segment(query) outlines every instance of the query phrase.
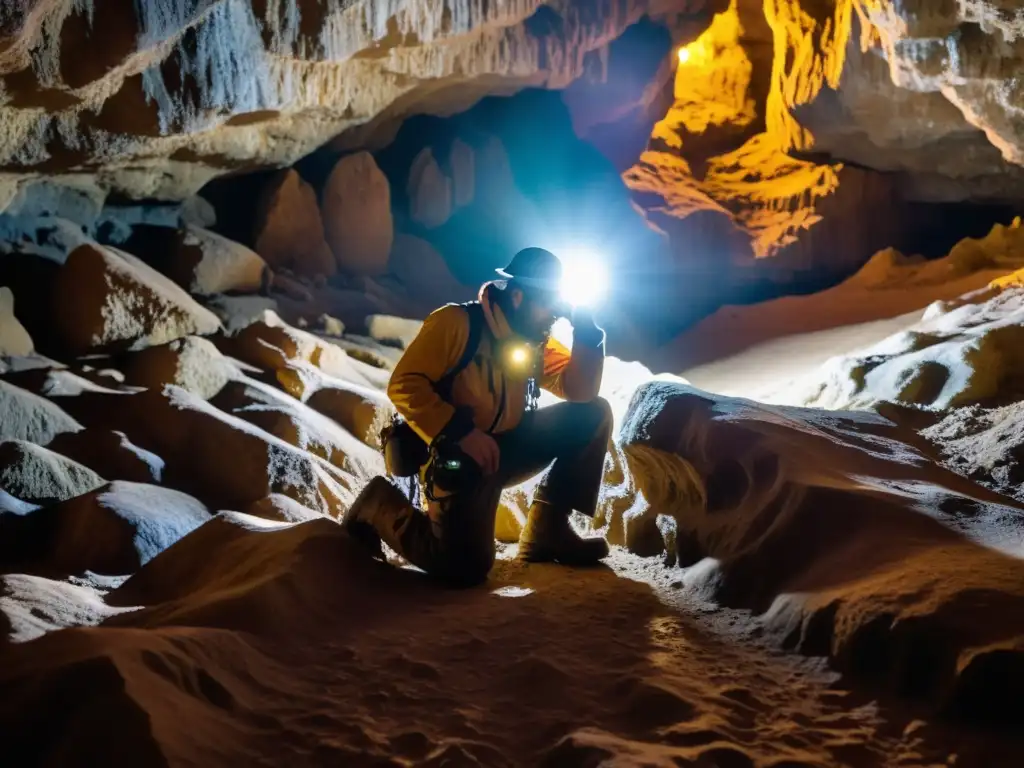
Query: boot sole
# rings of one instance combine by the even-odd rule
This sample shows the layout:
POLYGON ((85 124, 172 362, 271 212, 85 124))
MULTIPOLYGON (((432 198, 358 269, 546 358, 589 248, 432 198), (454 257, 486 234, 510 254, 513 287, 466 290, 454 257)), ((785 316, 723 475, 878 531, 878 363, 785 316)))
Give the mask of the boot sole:
POLYGON ((611 553, 606 551, 599 557, 595 558, 591 557, 585 558, 575 559, 571 557, 564 558, 551 551, 542 550, 525 553, 521 551, 517 554, 517 561, 527 563, 555 563, 571 567, 585 567, 597 565, 611 553))
POLYGON ((372 556, 378 559, 384 559, 384 555, 382 539, 370 525, 362 522, 353 522, 346 525, 346 530, 352 538, 369 551, 372 556))

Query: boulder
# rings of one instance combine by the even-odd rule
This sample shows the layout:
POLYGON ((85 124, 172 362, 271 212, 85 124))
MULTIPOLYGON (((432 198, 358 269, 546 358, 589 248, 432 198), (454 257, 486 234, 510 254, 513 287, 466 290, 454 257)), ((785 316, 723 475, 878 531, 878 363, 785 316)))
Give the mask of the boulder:
POLYGON ((10 288, 3 286, 0 290, 0 356, 26 356, 31 354, 34 348, 32 338, 14 315, 14 296, 10 288))
POLYGON ((268 310, 278 314, 278 303, 273 298, 265 296, 217 296, 211 298, 208 303, 209 308, 217 315, 225 329, 229 333, 239 330, 250 324, 260 317, 268 310))
POLYGON ((273 274, 269 284, 269 287, 272 291, 299 302, 306 303, 312 302, 314 297, 309 287, 300 280, 281 272, 273 274))
POLYGON ((122 367, 126 383, 131 386, 160 389, 167 384, 174 384, 204 399, 209 399, 219 392, 230 379, 240 374, 238 367, 225 358, 213 343, 206 339, 190 336, 165 345, 155 346, 129 355, 122 367))
POLYGON ((409 212, 412 220, 430 229, 440 226, 446 222, 451 215, 453 204, 453 187, 452 180, 444 174, 434 157, 430 146, 423 148, 414 160, 410 168, 406 191, 409 202, 409 212))
POLYGON ((366 151, 342 157, 334 167, 323 191, 321 204, 328 243, 342 272, 355 275, 379 275, 385 273, 394 236, 389 182, 377 165, 372 155, 366 151))
POLYGON ((21 500, 42 505, 63 501, 89 492, 103 485, 106 481, 90 469, 49 449, 20 440, 0 442, 0 489, 21 500))
POLYGON ((132 443, 124 433, 101 429, 88 428, 77 432, 65 432, 56 436, 46 447, 50 450, 89 468, 107 480, 120 480, 139 483, 161 484, 164 462, 160 457, 132 443))
POLYGON ((72 499, 22 515, 0 515, 0 568, 22 572, 58 576, 92 573, 116 575, 130 574, 175 542, 211 518, 209 511, 197 500, 179 492, 157 486, 123 482, 114 482, 72 499))
POLYGON ((375 379, 370 366, 352 358, 340 347, 305 331, 287 325, 275 313, 267 311, 260 320, 252 323, 233 334, 215 337, 214 341, 223 353, 263 370, 274 371, 287 366, 290 361, 305 361, 319 368, 329 375, 371 387, 375 379))
MULTIPOLYGON (((219 394, 210 401, 212 405, 223 411, 246 421, 287 443, 321 458, 338 468, 365 477, 384 469, 380 455, 370 449, 364 441, 346 429, 343 424, 324 415, 276 388, 250 380, 236 380, 227 384, 219 394)), ((359 424, 354 415, 347 422, 359 424)))
POLYGON ((216 210, 212 204, 205 198, 199 195, 193 195, 183 201, 180 210, 181 219, 184 223, 194 225, 198 227, 207 228, 215 226, 217 222, 216 210))
POLYGON ((211 508, 240 510, 272 493, 281 493, 322 514, 339 516, 354 497, 355 478, 307 451, 299 449, 244 420, 218 410, 214 406, 176 386, 168 385, 162 391, 148 390, 133 394, 91 393, 60 399, 61 403, 85 420, 87 427, 123 432, 135 444, 164 459, 163 484, 197 497, 211 508))
POLYGON ((194 334, 207 335, 216 332, 220 326, 217 317, 194 301, 183 289, 136 257, 113 248, 96 245, 82 245, 72 253, 57 275, 53 308, 53 321, 61 342, 72 355, 120 349, 139 350, 194 334))
POLYGON ((244 510, 244 514, 268 520, 289 523, 303 522, 323 517, 318 513, 304 506, 287 496, 280 494, 272 494, 250 505, 244 510))
MULTIPOLYGON (((3 380, 27 392, 44 397, 79 395, 83 392, 108 392, 135 391, 121 387, 115 377, 102 375, 88 366, 82 366, 78 371, 74 371, 59 365, 37 365, 13 369, 2 374, 3 380)), ((19 362, 27 359, 20 357, 19 362)))
POLYGON ((63 264, 71 252, 81 245, 95 242, 84 232, 82 226, 60 217, 51 215, 29 216, 13 216, 6 210, 0 218, 0 252, 34 256, 56 265, 63 264))
POLYGON ((194 225, 186 225, 182 232, 181 259, 184 263, 194 262, 189 283, 182 286, 191 293, 206 296, 227 292, 256 293, 266 284, 268 267, 266 262, 254 251, 243 245, 230 240, 218 234, 194 225))
POLYGON ((277 370, 277 381, 287 393, 310 408, 327 417, 363 443, 375 449, 380 449, 379 432, 390 419, 395 409, 384 393, 377 389, 359 385, 327 374, 307 363, 297 361, 277 370))
POLYGON ((669 381, 651 381, 637 389, 620 431, 622 446, 647 448, 642 464, 632 461, 637 485, 650 509, 673 516, 675 525, 663 528, 682 566, 701 563, 680 574, 688 589, 718 604, 760 612, 769 635, 814 655, 828 654, 839 669, 849 673, 877 673, 875 680, 902 692, 924 695, 934 706, 965 712, 1002 712, 990 703, 1014 700, 1024 632, 1024 566, 1018 556, 1024 539, 1024 505, 981 487, 945 469, 929 458, 917 433, 875 413, 763 405, 746 399, 725 397, 669 381), (694 472, 705 492, 693 495, 694 472))
POLYGON ((407 347, 419 333, 423 325, 422 321, 399 317, 380 315, 373 315, 366 320, 370 337, 379 342, 397 343, 403 349, 407 347))
POLYGON ((298 274, 312 277, 318 275, 333 275, 336 270, 335 258, 325 239, 323 222, 314 189, 293 169, 286 169, 274 175, 264 188, 257 203, 253 241, 256 252, 274 268, 287 268, 298 274))
POLYGON ((77 421, 55 404, 33 393, 4 381, 0 381, 0 440, 22 440, 38 444, 47 444, 57 435, 64 432, 76 432, 84 428, 77 421))
POLYGON ((472 203, 475 196, 475 157, 473 148, 459 139, 454 139, 449 152, 449 164, 451 172, 453 199, 453 208, 461 208, 472 203))
MULTIPOLYGON (((146 607, 124 615, 119 624, 136 627, 218 627, 240 631, 213 633, 241 639, 235 647, 243 654, 255 650, 246 639, 254 636, 287 643, 300 624, 307 630, 326 627, 325 639, 338 640, 337 620, 341 616, 359 617, 361 623, 375 616, 393 615, 394 604, 380 600, 378 583, 401 594, 410 588, 406 573, 369 557, 363 547, 334 522, 319 518, 298 524, 282 523, 234 511, 221 511, 209 522, 157 558, 106 597, 108 605, 146 607)), ((135 631, 132 635, 166 634, 135 631)), ((242 670, 256 668, 243 661, 242 670)), ((151 764, 154 760, 139 760, 136 764, 151 764)), ((257 666, 264 655, 252 657, 257 666)))

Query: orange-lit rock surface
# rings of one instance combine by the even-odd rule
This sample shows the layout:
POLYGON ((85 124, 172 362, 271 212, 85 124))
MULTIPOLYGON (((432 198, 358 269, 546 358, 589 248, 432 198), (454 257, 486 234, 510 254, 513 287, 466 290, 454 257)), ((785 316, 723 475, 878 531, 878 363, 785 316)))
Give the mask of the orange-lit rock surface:
MULTIPOLYGON (((1014 76, 1024 16, 1002 3, 891 2, 887 0, 732 0, 701 36, 678 51, 674 105, 654 129, 648 149, 624 177, 652 213, 685 219, 700 211, 723 217, 750 239, 749 257, 779 256, 830 217, 847 218, 846 232, 818 240, 827 247, 859 226, 891 226, 883 220, 892 200, 1002 202, 1021 199, 1022 182, 1018 88, 1014 76), (874 170, 888 174, 879 181, 864 176, 874 170), (844 194, 843 185, 859 188, 844 194)), ((794 267, 807 266, 796 256, 794 267)))

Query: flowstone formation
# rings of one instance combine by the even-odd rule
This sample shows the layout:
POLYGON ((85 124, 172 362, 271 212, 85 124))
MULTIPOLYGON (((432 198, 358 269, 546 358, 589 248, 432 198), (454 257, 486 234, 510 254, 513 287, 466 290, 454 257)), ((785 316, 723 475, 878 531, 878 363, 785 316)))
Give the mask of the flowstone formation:
POLYGON ((689 231, 711 232, 719 251, 741 265, 773 256, 778 269, 798 270, 829 260, 848 275, 876 250, 895 244, 923 203, 1015 204, 1024 197, 1017 66, 1024 26, 1023 12, 997 2, 896 2, 878 0, 732 0, 698 39, 679 50, 674 105, 654 130, 650 146, 625 179, 662 227, 674 227, 673 220, 689 221, 689 231))

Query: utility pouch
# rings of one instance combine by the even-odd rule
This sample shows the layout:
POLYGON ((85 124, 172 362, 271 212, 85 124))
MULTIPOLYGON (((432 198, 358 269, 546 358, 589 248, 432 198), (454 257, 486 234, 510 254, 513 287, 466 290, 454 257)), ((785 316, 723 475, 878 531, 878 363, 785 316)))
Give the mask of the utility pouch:
POLYGON ((404 478, 416 475, 429 459, 429 447, 404 419, 396 414, 392 419, 381 431, 380 436, 387 473, 394 477, 404 478))

